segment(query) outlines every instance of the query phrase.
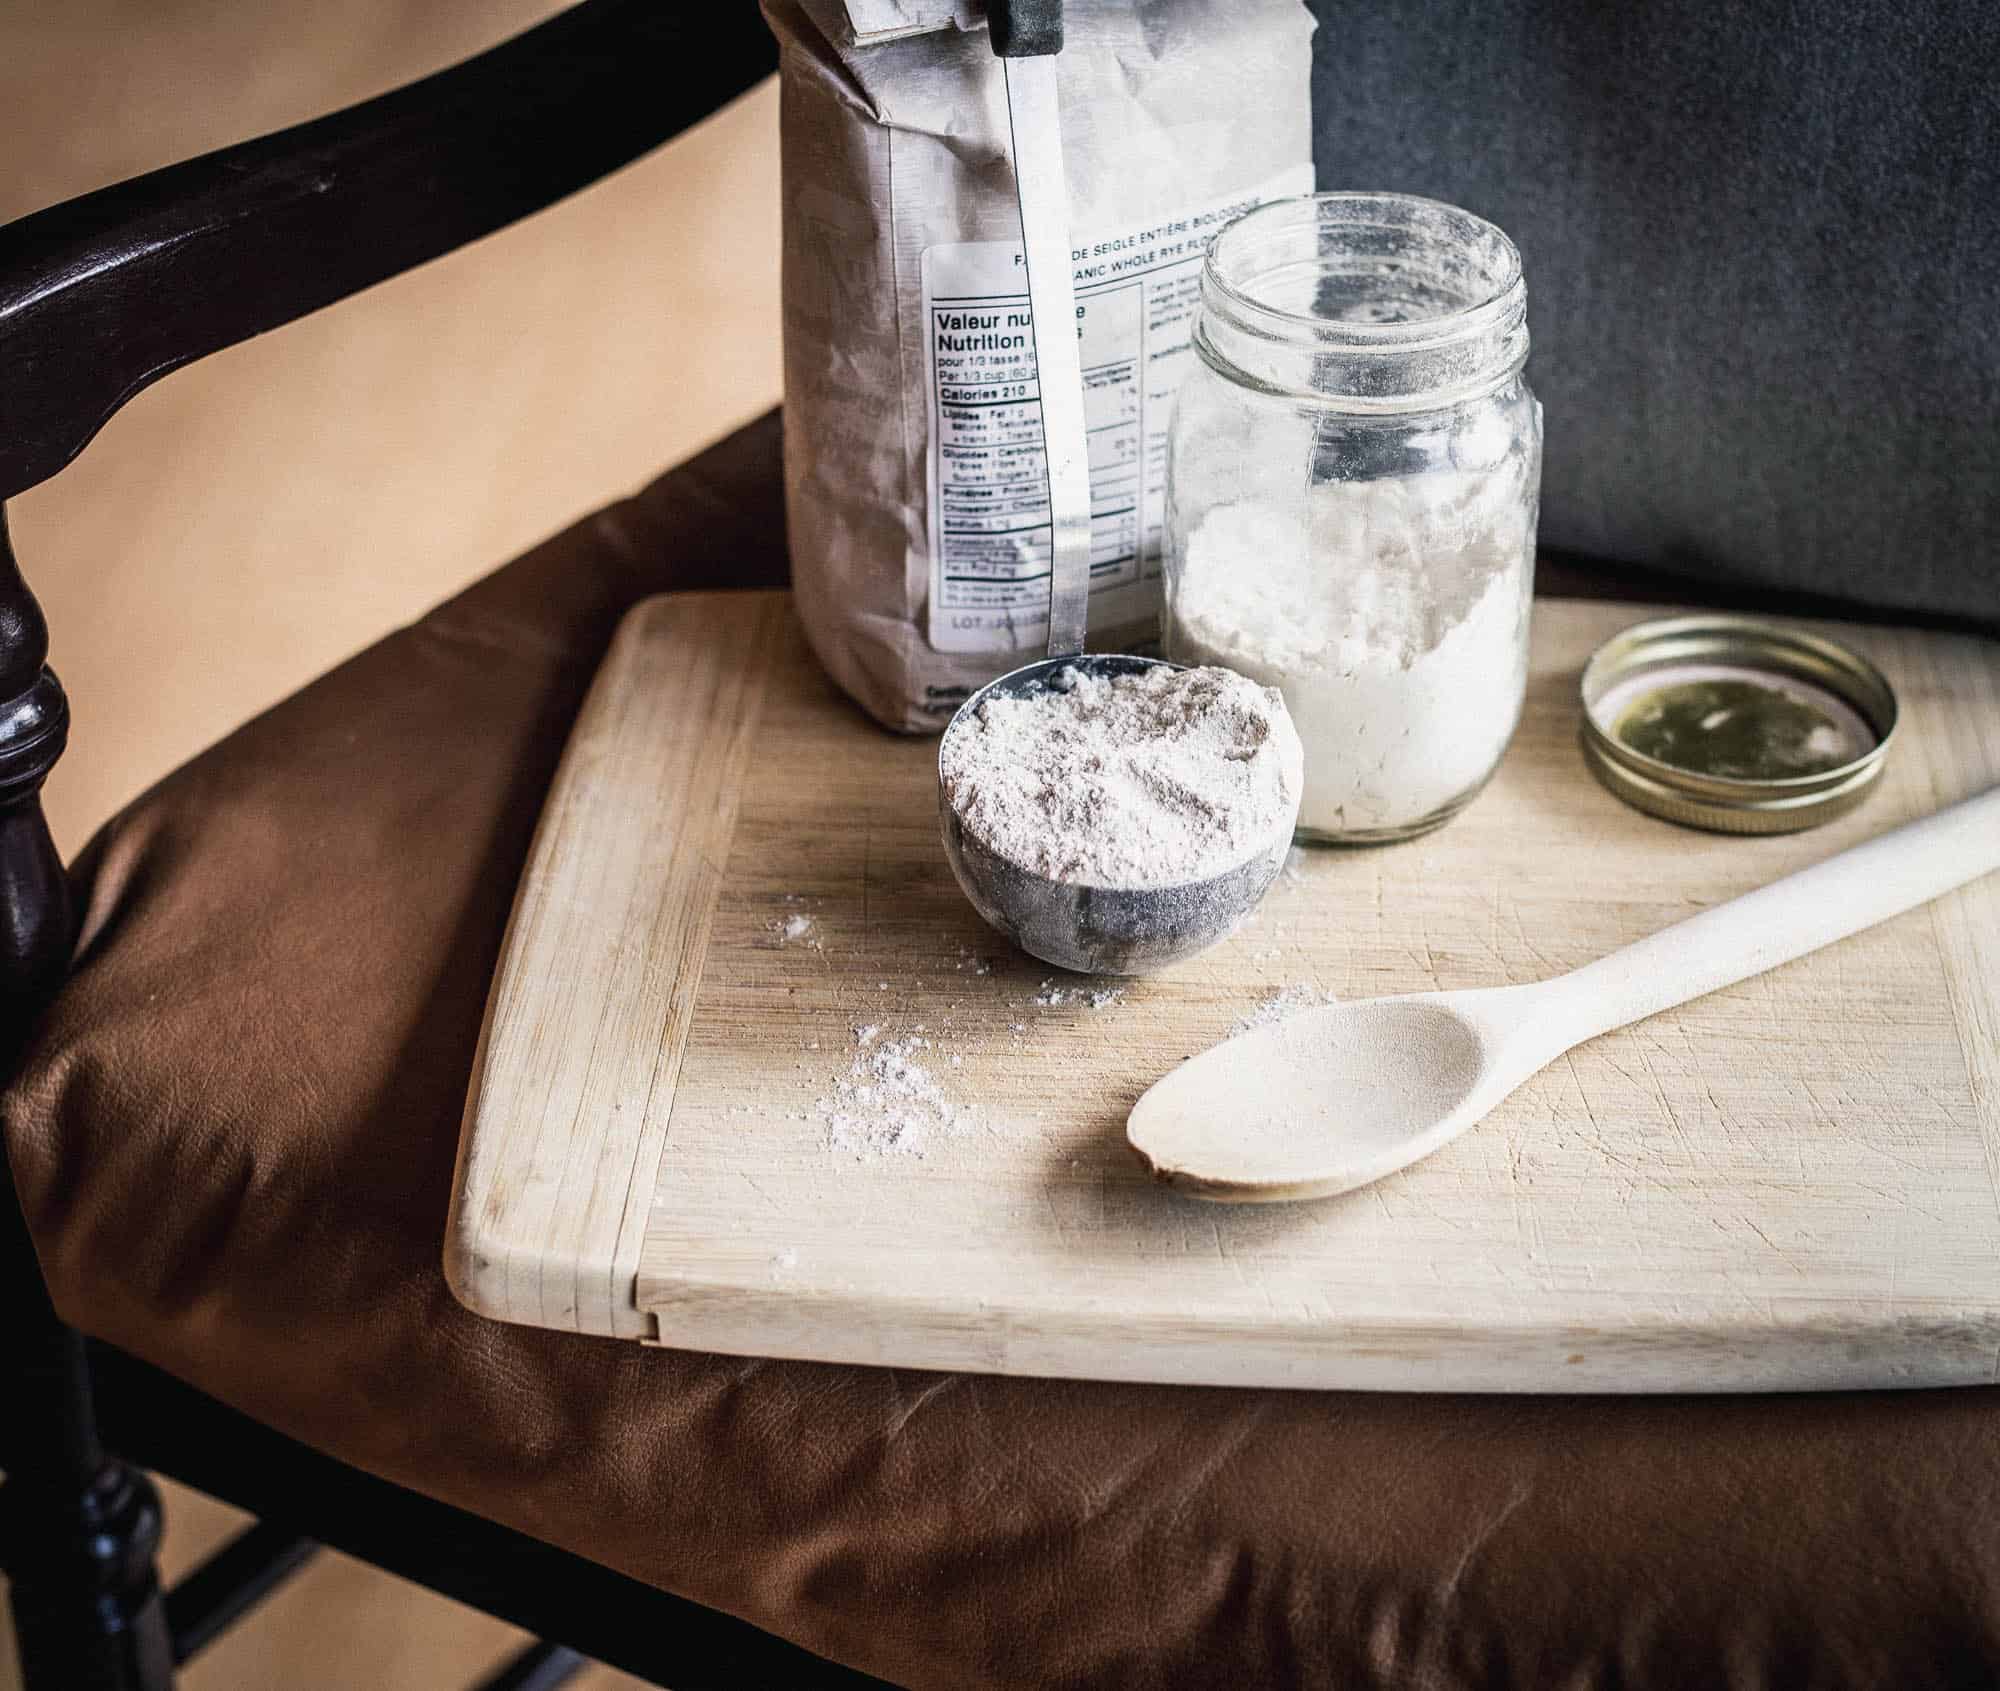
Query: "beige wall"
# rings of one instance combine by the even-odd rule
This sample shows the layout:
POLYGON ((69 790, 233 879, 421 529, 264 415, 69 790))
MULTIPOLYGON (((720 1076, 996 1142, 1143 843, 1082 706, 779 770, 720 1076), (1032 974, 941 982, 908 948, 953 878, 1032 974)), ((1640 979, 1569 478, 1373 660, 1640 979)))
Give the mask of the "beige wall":
MULTIPOLYGON (((53 625, 54 661, 73 700, 74 739, 47 792, 59 844, 71 853, 115 806, 229 727, 539 537, 775 402, 778 393, 776 95, 767 86, 690 136, 546 214, 315 317, 170 377, 127 407, 74 466, 10 506, 16 549, 53 625)), ((0 0, 0 221, 165 162, 337 107, 464 56, 559 8, 544 0, 326 0, 310 7, 204 0, 0 0)))

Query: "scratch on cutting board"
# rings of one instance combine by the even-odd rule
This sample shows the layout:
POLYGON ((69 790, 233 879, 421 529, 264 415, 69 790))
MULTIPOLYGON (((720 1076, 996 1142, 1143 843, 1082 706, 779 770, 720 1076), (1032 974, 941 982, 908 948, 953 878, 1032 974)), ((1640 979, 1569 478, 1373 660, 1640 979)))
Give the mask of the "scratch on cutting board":
POLYGON ((870 887, 872 876, 872 826, 864 817, 862 828, 861 916, 863 938, 868 939, 872 934, 870 903, 870 887))
POLYGON ((1068 1238, 1060 1208, 1052 1191, 1044 1190, 1041 1195, 1048 1212, 1049 1220, 1058 1242, 1062 1244, 1068 1244, 1068 1238))
POLYGON ((737 1174, 764 1203, 772 1212, 784 1214, 783 1208, 746 1170, 738 1169, 737 1174))
POLYGON ((1757 1235, 1795 1277, 1805 1278, 1805 1270, 1785 1247, 1781 1246, 1755 1221, 1745 1215, 1741 1218, 1746 1226, 1757 1235))
POLYGON ((1652 1051, 1656 1043, 1648 1036, 1643 1035, 1637 1051, 1650 1082, 1655 1100, 1659 1105, 1692 1164, 1701 1161, 1696 1145, 1673 1102, 1668 1087, 1661 1078, 1653 1062, 1652 1051))

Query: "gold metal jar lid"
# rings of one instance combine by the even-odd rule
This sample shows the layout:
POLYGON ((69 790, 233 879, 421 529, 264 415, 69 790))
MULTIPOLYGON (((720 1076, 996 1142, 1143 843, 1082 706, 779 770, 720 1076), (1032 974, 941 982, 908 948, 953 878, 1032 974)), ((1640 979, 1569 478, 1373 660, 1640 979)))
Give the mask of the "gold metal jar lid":
POLYGON ((1802 830, 1841 816, 1860 803, 1880 778, 1899 715, 1895 692, 1877 667, 1838 642, 1758 618, 1700 615, 1650 621, 1627 629, 1600 646, 1584 670, 1581 685, 1583 750, 1589 767, 1615 795, 1645 812, 1683 825, 1731 833, 1772 834, 1802 830))

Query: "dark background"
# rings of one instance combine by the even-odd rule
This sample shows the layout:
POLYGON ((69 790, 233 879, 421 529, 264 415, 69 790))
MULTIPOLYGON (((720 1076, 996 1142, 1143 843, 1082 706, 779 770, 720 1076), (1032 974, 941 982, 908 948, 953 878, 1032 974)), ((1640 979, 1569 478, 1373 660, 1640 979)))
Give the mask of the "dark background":
POLYGON ((2000 7, 1987 0, 1757 4, 1664 0, 1596 7, 1562 0, 1316 0, 1315 153, 1320 187, 1409 191, 1458 203, 1499 223, 1524 252, 1534 344, 1528 375, 1547 412, 1542 537, 1546 546, 1745 586, 1807 591, 1865 606, 1922 610, 2000 624, 2000 7))

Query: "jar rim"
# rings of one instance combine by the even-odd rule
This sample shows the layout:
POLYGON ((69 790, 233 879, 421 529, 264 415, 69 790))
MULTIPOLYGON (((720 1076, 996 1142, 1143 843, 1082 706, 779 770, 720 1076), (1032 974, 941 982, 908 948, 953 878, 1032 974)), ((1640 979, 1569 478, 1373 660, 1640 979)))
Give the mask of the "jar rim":
POLYGON ((1290 342, 1306 340, 1352 353, 1408 354, 1484 333, 1524 307, 1525 285, 1518 247, 1495 223, 1447 202, 1403 193, 1338 191, 1294 196, 1267 202, 1232 220, 1211 242, 1203 262, 1203 289, 1234 321, 1234 327, 1263 339, 1290 342), (1278 232, 1293 227, 1301 210, 1311 210, 1314 228, 1326 227, 1325 211, 1338 210, 1354 213, 1346 222, 1355 229, 1404 230, 1412 221, 1367 216, 1391 209, 1430 218, 1469 242, 1483 243, 1498 262, 1491 275, 1481 278, 1481 296, 1457 307, 1387 322, 1354 321, 1268 303, 1250 290, 1249 279, 1231 279, 1230 262, 1250 256, 1260 235, 1269 247, 1278 232))

